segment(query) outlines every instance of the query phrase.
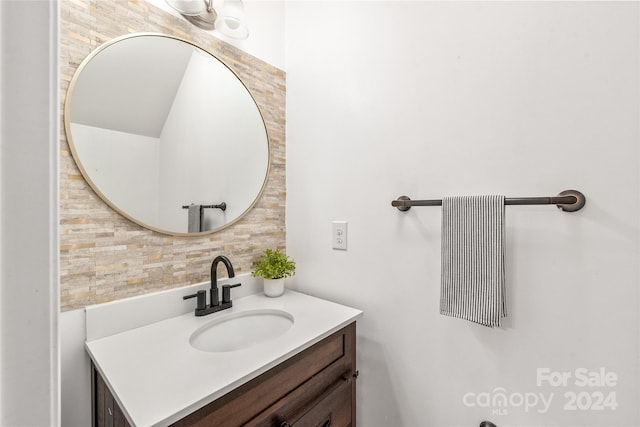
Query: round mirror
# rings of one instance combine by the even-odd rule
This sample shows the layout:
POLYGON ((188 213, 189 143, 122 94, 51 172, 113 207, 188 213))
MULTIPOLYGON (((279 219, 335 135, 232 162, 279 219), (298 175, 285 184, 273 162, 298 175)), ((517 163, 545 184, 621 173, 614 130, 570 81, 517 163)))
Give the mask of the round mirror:
POLYGON ((96 193, 113 209, 137 224, 165 234, 184 235, 211 233, 237 221, 253 207, 265 186, 269 169, 269 142, 263 118, 254 99, 237 75, 213 55, 185 40, 158 34, 134 34, 115 39, 98 48, 80 64, 71 82, 65 103, 65 129, 72 154, 83 176, 96 193))

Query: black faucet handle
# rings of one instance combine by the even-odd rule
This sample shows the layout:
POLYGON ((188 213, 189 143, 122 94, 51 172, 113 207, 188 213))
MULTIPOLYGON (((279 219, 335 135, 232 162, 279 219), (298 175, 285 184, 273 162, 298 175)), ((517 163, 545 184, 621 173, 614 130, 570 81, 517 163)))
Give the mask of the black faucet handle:
POLYGON ((189 299, 195 297, 197 297, 196 308, 196 310, 204 310, 206 307, 206 291, 204 290, 199 290, 194 294, 183 296, 183 300, 189 299))
POLYGON ((241 283, 238 283, 233 285, 229 285, 227 284, 222 286, 222 302, 223 304, 230 303, 231 301, 231 288, 233 288, 241 286, 241 283))

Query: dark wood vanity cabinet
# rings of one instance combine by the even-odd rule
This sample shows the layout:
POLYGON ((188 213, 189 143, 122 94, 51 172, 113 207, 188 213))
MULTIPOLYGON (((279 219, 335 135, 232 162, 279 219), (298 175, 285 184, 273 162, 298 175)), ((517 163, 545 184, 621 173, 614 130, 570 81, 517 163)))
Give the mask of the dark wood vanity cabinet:
MULTIPOLYGON (((249 426, 264 427, 355 427, 355 398, 356 386, 355 339, 356 327, 354 322, 222 397, 176 422, 171 426, 226 427, 249 426)), ((125 419, 125 424, 101 424, 105 419, 104 411, 105 403, 100 406, 100 379, 94 382, 94 419, 97 426, 128 426, 125 419)), ((109 391, 102 380, 103 394, 109 391)))

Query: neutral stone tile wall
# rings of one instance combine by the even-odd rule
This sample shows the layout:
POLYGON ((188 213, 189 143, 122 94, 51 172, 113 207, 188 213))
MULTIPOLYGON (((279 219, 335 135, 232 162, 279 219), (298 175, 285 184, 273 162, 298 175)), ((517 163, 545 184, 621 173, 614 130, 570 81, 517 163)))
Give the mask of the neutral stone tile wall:
POLYGON ((67 142, 61 116, 60 189, 61 245, 60 250, 61 310, 65 311, 103 302, 208 280, 211 259, 219 254, 226 254, 232 261, 237 273, 249 272, 253 261, 267 247, 285 248, 285 73, 280 70, 141 0, 62 0, 60 13, 61 99, 63 105, 69 83, 75 71, 85 57, 103 43, 121 35, 138 32, 156 32, 180 37, 197 44, 215 55, 237 73, 251 92, 264 116, 271 146, 271 167, 267 185, 261 198, 249 214, 227 229, 207 236, 179 237, 164 235, 143 228, 129 221, 108 207, 93 191, 83 178, 72 157, 67 142))

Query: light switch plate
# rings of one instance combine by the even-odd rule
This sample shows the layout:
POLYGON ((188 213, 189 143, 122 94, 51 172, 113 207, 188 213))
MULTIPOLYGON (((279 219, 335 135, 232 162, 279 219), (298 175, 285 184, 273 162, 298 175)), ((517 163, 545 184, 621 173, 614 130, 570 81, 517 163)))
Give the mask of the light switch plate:
POLYGON ((338 250, 347 250, 347 225, 348 225, 346 221, 332 221, 332 245, 333 249, 338 250))

